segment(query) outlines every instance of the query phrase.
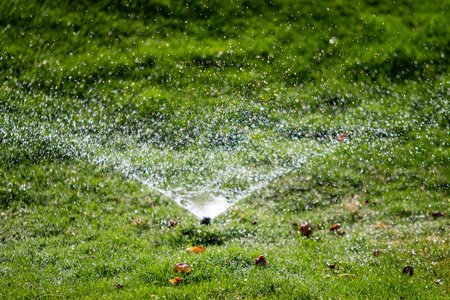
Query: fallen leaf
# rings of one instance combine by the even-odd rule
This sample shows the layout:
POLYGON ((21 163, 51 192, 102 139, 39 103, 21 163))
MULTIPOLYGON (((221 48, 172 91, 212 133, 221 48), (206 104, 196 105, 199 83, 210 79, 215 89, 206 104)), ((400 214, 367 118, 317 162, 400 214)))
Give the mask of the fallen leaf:
POLYGON ((408 274, 408 272, 410 276, 413 276, 414 272, 413 271, 413 267, 411 266, 405 266, 402 271, 403 274, 408 274))
POLYGON ((345 139, 348 135, 348 134, 346 131, 345 133, 341 135, 334 138, 334 140, 339 141, 341 142, 345 140, 345 139))
POLYGON ((256 257, 255 264, 255 265, 259 265, 263 266, 267 265, 267 262, 264 256, 262 255, 260 255, 257 259, 256 257))
POLYGON ((434 211, 433 213, 432 211, 432 216, 435 217, 441 217, 445 215, 445 213, 443 212, 438 211, 434 211))
POLYGON ((191 267, 188 264, 184 263, 178 263, 174 266, 173 271, 177 273, 181 272, 183 273, 187 273, 191 271, 191 267))
POLYGON ((181 277, 176 277, 176 278, 169 280, 169 282, 175 285, 179 284, 182 280, 181 277))
POLYGON ((337 223, 335 224, 330 227, 330 231, 333 232, 337 231, 341 228, 341 224, 339 223, 337 223))
POLYGON ((119 284, 114 284, 114 287, 118 289, 123 289, 123 284, 117 283, 119 284))
POLYGON ((299 229, 300 233, 307 237, 311 234, 312 230, 311 226, 307 222, 303 222, 300 227, 299 229))
POLYGON ((169 220, 168 223, 169 227, 172 228, 178 225, 178 222, 174 220, 169 220))
POLYGON ((353 274, 340 274, 339 277, 340 279, 344 277, 356 278, 354 277, 357 275, 353 274))
POLYGON ((382 224, 384 223, 378 222, 377 223, 374 227, 382 228, 382 229, 386 228, 386 225, 382 224))
POLYGON ((204 246, 202 244, 201 246, 195 247, 190 247, 186 249, 186 251, 194 253, 202 253, 206 250, 204 246))
POLYGON ((361 198, 359 195, 355 194, 352 198, 348 198, 343 201, 342 203, 346 210, 348 210, 351 214, 356 215, 361 204, 361 203, 357 200, 361 198))

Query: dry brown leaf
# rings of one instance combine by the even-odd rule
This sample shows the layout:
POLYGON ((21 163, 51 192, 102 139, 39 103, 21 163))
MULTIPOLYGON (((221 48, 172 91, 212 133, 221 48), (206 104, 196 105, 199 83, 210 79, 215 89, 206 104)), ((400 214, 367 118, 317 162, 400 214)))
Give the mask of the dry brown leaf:
POLYGON ((191 267, 188 264, 184 263, 178 263, 174 266, 173 271, 177 273, 181 272, 183 273, 187 273, 191 271, 191 267))
POLYGON ((348 135, 348 134, 346 131, 345 133, 341 135, 334 138, 336 141, 340 141, 341 142, 345 140, 345 139, 348 135))
POLYGON ((169 220, 168 223, 169 227, 172 228, 178 225, 178 222, 174 220, 169 220))
POLYGON ((335 224, 330 227, 330 231, 333 232, 337 231, 341 228, 341 224, 339 223, 337 223, 335 224))
POLYGON ((354 195, 351 199, 347 199, 343 201, 343 204, 344 206, 350 213, 355 214, 357 213, 360 206, 361 205, 359 201, 357 200, 361 198, 359 195, 354 195))
POLYGON ((186 249, 186 251, 194 253, 203 253, 206 249, 202 244, 201 246, 195 247, 190 247, 186 249))
POLYGON ((267 265, 267 262, 264 256, 262 255, 260 255, 257 259, 256 257, 255 264, 255 265, 259 265, 263 266, 267 265))
POLYGON ((410 276, 413 276, 414 272, 413 271, 413 267, 411 266, 405 266, 402 271, 403 274, 408 274, 408 272, 410 276))
POLYGON ((441 217, 445 215, 445 213, 443 212, 438 211, 434 211, 433 213, 432 211, 432 216, 435 217, 441 217))
POLYGON ((300 233, 307 237, 311 234, 312 230, 311 226, 307 222, 303 222, 300 227, 299 229, 300 233))
POLYGON ((373 226, 377 228, 382 228, 382 229, 386 228, 386 225, 382 224, 384 223, 379 222, 378 221, 376 225, 373 226))
POLYGON ((169 282, 175 285, 179 284, 181 281, 182 283, 182 281, 181 277, 176 277, 176 278, 169 280, 169 282))

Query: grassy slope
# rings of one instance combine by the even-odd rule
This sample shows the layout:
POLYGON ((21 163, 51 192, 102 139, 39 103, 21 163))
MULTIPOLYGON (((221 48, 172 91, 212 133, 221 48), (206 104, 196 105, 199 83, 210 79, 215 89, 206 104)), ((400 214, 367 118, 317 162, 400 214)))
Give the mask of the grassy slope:
MULTIPOLYGON (((102 3, 91 6, 81 1, 39 4, 30 1, 10 3, 5 1, 0 4, 0 75, 2 82, 0 89, 0 198, 1 206, 0 245, 1 295, 7 298, 69 297, 74 298, 144 298, 153 294, 168 298, 401 298, 449 298, 448 217, 432 218, 431 211, 449 211, 449 88, 448 78, 450 50, 449 1, 426 5, 412 1, 393 4, 355 4, 351 1, 312 4, 284 1, 269 5, 254 1, 239 1, 229 5, 191 0, 188 5, 170 1, 102 3), (75 134, 92 130, 89 124, 101 124, 101 134, 136 134, 142 126, 156 126, 161 146, 181 150, 196 146, 176 134, 181 129, 192 133, 208 131, 208 114, 218 109, 260 104, 270 108, 261 116, 280 123, 286 116, 302 118, 300 126, 286 129, 286 137, 317 138, 312 132, 328 135, 350 129, 350 139, 332 156, 311 161, 308 166, 243 201, 206 227, 169 200, 103 166, 88 164, 73 151, 47 137, 51 128, 75 134), (172 266, 183 260, 194 266, 181 285, 174 287, 167 281, 174 277, 172 266), (308 220, 314 227, 313 238, 301 238, 291 227, 290 223, 308 220), (204 255, 188 255, 183 248, 201 243, 208 247, 204 255), (341 221, 346 236, 331 235, 327 227, 341 221), (254 267, 253 260, 263 253, 270 263, 266 268, 254 267), (414 266, 414 277, 401 275, 404 265, 414 266), (167 222, 172 218, 181 224, 169 229, 167 222), (329 270, 326 264, 335 262, 340 270, 329 270), (29 135, 35 128, 44 128, 42 134, 29 135), (373 249, 384 249, 379 257, 372 256, 373 249), (355 278, 338 278, 343 273, 356 274, 355 278), (123 283, 124 289, 114 289, 114 283, 123 283), (433 282, 443 277, 442 286, 433 282), (338 44, 328 42, 335 35, 338 44), (376 134, 366 128, 379 130, 376 134)), ((230 122, 252 122, 237 113, 226 115, 230 122)))

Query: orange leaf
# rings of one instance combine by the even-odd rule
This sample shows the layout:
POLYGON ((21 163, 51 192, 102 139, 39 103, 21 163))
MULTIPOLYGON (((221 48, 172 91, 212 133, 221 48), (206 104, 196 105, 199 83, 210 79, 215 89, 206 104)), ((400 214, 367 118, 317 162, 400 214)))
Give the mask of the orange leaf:
POLYGON ((386 228, 386 225, 382 224, 384 223, 379 222, 378 221, 376 225, 373 226, 375 227, 382 228, 382 229, 386 228))
POLYGON ((345 133, 341 135, 334 138, 336 141, 340 141, 341 142, 345 140, 345 139, 348 135, 348 134, 346 131, 345 133))
POLYGON ((337 223, 335 224, 330 227, 330 231, 332 232, 337 231, 339 230, 341 226, 340 227, 340 223, 337 223))
POLYGON ((183 273, 187 273, 191 271, 191 267, 188 264, 184 263, 178 263, 174 266, 173 271, 177 273, 181 272, 183 273))
POLYGON ((169 282, 175 285, 179 284, 182 280, 181 277, 177 277, 168 281, 171 281, 169 282))
POLYGON ((186 249, 186 251, 194 253, 203 253, 205 251, 205 247, 201 245, 202 246, 194 247, 190 247, 186 249))

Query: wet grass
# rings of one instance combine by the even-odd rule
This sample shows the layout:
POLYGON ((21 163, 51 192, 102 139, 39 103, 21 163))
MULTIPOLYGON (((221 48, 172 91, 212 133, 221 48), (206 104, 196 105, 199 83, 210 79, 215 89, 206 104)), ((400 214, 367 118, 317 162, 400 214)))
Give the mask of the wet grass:
MULTIPOLYGON (((62 4, 15 1, 0 3, 0 206, 0 297, 7 299, 90 298, 243 299, 449 299, 449 254, 450 158, 449 9, 449 2, 361 3, 347 1, 325 3, 238 1, 229 4, 189 1, 188 6, 169 1, 102 1, 92 6, 76 1, 62 4), (209 179, 226 162, 241 163, 258 171, 279 167, 292 169, 291 173, 280 176, 206 225, 169 199, 133 178, 133 174, 161 176, 167 185, 191 184, 209 179), (295 153, 288 151, 301 143, 330 151, 311 157, 299 167, 295 167, 295 153), (181 275, 183 282, 175 286, 168 281, 177 276, 172 269, 177 262, 188 262, 193 271, 181 275), (313 234, 305 238, 292 223, 310 222, 313 234), (186 253, 185 247, 206 245, 204 254, 186 253), (265 255, 268 266, 255 266, 258 255, 265 255), (405 266, 413 266, 413 275, 401 273, 405 266), (331 225, 341 223, 339 232, 330 232, 331 225), (121 160, 127 160, 131 171, 125 172, 121 160)), ((247 187, 246 178, 233 177, 218 182, 224 188, 238 191, 247 187)))
POLYGON ((149 191, 139 183, 88 165, 69 163, 25 167, 15 172, 15 181, 2 187, 2 195, 16 199, 35 199, 34 204, 17 203, 16 208, 2 210, 2 275, 4 282, 1 294, 7 298, 32 298, 48 294, 66 298, 103 296, 109 298, 145 297, 153 294, 168 298, 255 298, 288 297, 314 298, 327 297, 374 298, 389 297, 446 298, 448 290, 448 217, 432 217, 433 210, 448 211, 448 192, 431 185, 421 188, 420 183, 425 177, 432 181, 434 177, 422 172, 419 178, 402 182, 385 175, 386 169, 366 171, 371 174, 366 176, 352 160, 345 166, 331 159, 325 165, 281 180, 241 202, 206 226, 169 200, 149 191), (183 260, 193 267, 180 286, 173 286, 167 281, 175 276, 172 270, 174 264, 183 260), (308 221, 313 227, 311 238, 302 237, 290 223, 308 221), (186 253, 184 247, 204 244, 208 249, 202 255, 186 253), (264 267, 254 266, 254 259, 263 253, 270 263, 264 267), (329 227, 337 222, 341 223, 342 236, 329 232, 329 227), (400 272, 408 264, 414 268, 413 278, 400 272), (113 286, 119 282, 125 287, 119 291, 113 286), (173 228, 168 224, 175 219, 179 224, 173 228), (375 248, 381 252, 379 256, 372 255, 375 248), (356 277, 338 277, 342 274, 352 274, 356 277), (444 279, 443 284, 435 284, 437 279, 444 279), (326 266, 336 264, 335 270, 326 266), (7 187, 16 192, 6 192, 7 187))

